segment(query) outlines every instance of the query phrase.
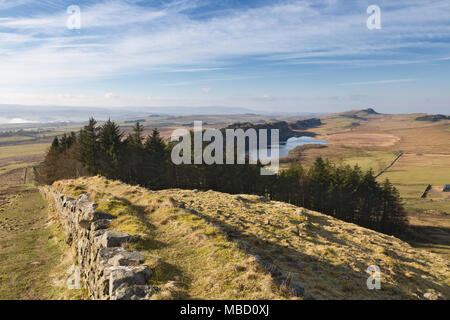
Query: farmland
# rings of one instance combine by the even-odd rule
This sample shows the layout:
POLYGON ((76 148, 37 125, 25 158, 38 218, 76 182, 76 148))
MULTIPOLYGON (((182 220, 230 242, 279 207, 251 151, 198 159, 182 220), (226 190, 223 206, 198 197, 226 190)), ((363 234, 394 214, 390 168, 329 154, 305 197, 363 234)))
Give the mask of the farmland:
POLYGON ((290 161, 297 159, 307 166, 319 156, 344 164, 357 165, 366 170, 372 169, 376 173, 381 173, 377 179, 381 182, 388 178, 399 191, 410 218, 410 222, 417 234, 426 230, 426 235, 419 235, 420 241, 414 243, 415 245, 450 256, 450 230, 448 226, 450 219, 450 199, 448 194, 441 192, 444 184, 450 183, 450 120, 443 120, 435 122, 416 121, 420 114, 396 115, 375 114, 361 110, 326 116, 321 118, 324 125, 311 131, 318 134, 317 138, 329 141, 327 148, 307 148, 301 152, 291 151, 290 161), (429 184, 433 186, 426 198, 420 198, 429 184), (439 243, 431 244, 427 241, 435 242, 434 233, 439 243), (399 159, 391 164, 400 155, 399 159))

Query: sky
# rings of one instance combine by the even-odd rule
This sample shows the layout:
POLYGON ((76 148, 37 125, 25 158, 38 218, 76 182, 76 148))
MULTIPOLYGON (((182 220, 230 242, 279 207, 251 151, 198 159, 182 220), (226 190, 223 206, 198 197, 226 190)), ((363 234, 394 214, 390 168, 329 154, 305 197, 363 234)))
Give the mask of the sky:
POLYGON ((333 112, 370 107, 384 113, 450 113, 450 0, 369 0, 283 0, 192 0, 116 1, 0 0, 0 104, 107 107, 122 108, 137 106, 195 106, 199 107, 220 106, 241 107, 269 112, 333 112), (366 11, 371 4, 380 7, 381 28, 369 29, 366 22, 371 15, 366 11), (75 5, 80 9, 79 20, 68 8, 75 5), (74 22, 80 21, 80 28, 74 28, 74 22))

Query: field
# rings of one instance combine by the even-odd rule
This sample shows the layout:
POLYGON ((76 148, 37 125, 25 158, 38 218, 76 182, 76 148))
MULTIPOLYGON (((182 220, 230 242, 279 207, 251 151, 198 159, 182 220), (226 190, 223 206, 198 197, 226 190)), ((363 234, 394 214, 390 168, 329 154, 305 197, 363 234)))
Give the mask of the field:
POLYGON ((323 126, 310 130, 318 134, 317 138, 329 141, 329 145, 325 148, 307 148, 303 150, 292 151, 289 157, 289 161, 297 159, 307 166, 313 162, 316 157, 321 156, 343 164, 358 165, 365 170, 372 169, 376 174, 380 174, 378 178, 380 182, 387 178, 397 187, 410 218, 410 222, 415 232, 419 234, 420 241, 410 241, 415 245, 450 257, 450 230, 448 226, 450 219, 450 200, 447 194, 441 192, 444 184, 450 184, 450 121, 444 120, 437 122, 427 122, 414 120, 421 114, 399 115, 370 114, 363 110, 326 116, 322 118, 323 126), (430 183, 433 188, 426 198, 422 199, 422 195, 430 183), (400 154, 400 158, 392 164, 400 154))

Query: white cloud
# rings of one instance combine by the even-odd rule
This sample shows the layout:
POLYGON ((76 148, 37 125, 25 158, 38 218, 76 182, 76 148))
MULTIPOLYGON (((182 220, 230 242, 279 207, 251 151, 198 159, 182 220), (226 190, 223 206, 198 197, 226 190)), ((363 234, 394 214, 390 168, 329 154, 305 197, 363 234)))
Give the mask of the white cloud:
POLYGON ((105 93, 104 97, 106 98, 104 99, 119 99, 120 97, 119 95, 111 92, 107 92, 109 93, 105 93))

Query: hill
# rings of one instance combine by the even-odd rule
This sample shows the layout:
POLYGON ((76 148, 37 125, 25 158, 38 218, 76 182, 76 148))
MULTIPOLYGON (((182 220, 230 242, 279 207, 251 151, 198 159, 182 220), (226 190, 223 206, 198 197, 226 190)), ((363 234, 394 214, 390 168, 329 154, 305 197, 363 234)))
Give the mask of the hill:
POLYGON ((439 114, 435 115, 429 115, 421 116, 416 118, 417 121, 422 121, 437 122, 443 120, 450 120, 450 116, 442 115, 443 114, 439 114))
POLYGON ((156 192, 96 176, 55 182, 53 187, 66 195, 75 197, 87 192, 93 201, 99 203, 99 209, 117 216, 109 228, 136 236, 140 241, 128 246, 143 253, 145 257, 145 263, 153 269, 151 283, 162 290, 152 298, 161 299, 293 299, 297 298, 328 299, 420 299, 427 297, 449 297, 449 261, 435 254, 413 248, 399 239, 372 231, 316 212, 250 195, 232 195, 221 192, 171 189, 156 192), (370 265, 377 265, 381 270, 381 290, 368 290, 366 284, 369 275, 365 272, 370 265))

